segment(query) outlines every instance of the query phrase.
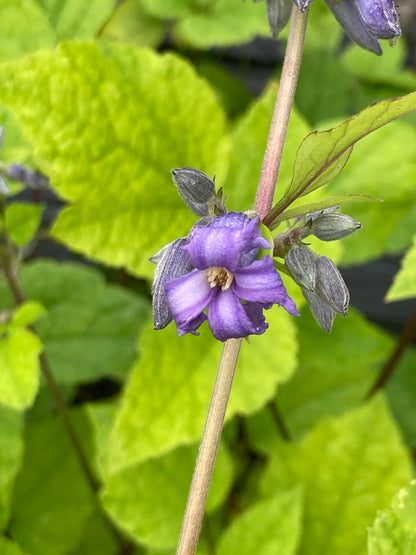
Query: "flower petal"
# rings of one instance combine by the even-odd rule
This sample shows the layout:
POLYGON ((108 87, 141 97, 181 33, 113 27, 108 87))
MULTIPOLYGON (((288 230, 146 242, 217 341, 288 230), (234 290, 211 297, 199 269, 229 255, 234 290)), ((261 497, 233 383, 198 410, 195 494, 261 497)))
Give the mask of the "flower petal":
POLYGON ((233 273, 241 263, 244 256, 248 253, 252 254, 257 248, 271 248, 269 242, 262 237, 257 217, 251 220, 244 214, 231 212, 214 219, 210 226, 206 227, 195 226, 192 230, 187 248, 192 263, 195 267, 201 270, 211 267, 223 267, 233 273))
POLYGON ((294 302, 287 293, 280 276, 276 270, 271 256, 266 256, 261 259, 254 261, 251 265, 244 268, 240 268, 235 272, 234 281, 231 287, 239 298, 256 303, 275 303, 284 306, 289 313, 293 315, 299 315, 294 302))
POLYGON ((355 0, 362 19, 372 34, 381 39, 389 39, 397 37, 401 34, 400 26, 394 0, 355 0))
POLYGON ((266 328, 258 319, 253 323, 244 307, 231 289, 223 291, 217 287, 208 308, 208 321, 213 334, 219 341, 225 341, 231 338, 241 338, 253 334, 263 334, 266 328))
POLYGON ((195 331, 205 318, 201 319, 201 314, 209 303, 213 294, 213 290, 209 285, 206 273, 196 269, 191 272, 183 276, 165 281, 164 286, 166 291, 167 303, 179 330, 187 330, 182 333, 187 333, 191 328, 195 331))
POLYGON ((341 0, 337 1, 331 0, 325 0, 337 20, 343 28, 346 34, 354 41, 362 47, 376 54, 381 55, 382 51, 379 42, 370 32, 362 19, 355 0, 341 0))

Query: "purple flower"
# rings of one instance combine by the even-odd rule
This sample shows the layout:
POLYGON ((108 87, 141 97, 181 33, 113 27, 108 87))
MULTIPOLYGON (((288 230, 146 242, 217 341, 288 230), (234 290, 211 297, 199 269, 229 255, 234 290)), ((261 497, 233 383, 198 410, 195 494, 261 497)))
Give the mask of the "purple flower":
POLYGON ((232 338, 239 338, 254 334, 258 335, 264 333, 268 326, 263 315, 263 309, 268 309, 274 304, 282 305, 291 315, 299 315, 294 302, 288 295, 271 257, 267 255, 257 260, 260 249, 270 249, 271 245, 261 234, 258 217, 250 218, 245 214, 231 212, 217 217, 207 226, 196 226, 192 229, 187 244, 183 247, 188 253, 193 269, 183 276, 163 280, 169 309, 176 323, 179 336, 188 333, 197 334, 197 329, 207 318, 214 336, 222 341, 232 338))

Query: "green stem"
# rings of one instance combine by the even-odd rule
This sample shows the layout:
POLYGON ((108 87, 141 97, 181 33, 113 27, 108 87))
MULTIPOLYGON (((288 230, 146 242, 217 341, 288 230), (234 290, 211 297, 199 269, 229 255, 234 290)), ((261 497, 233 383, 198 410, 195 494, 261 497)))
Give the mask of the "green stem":
MULTIPOLYGON (((193 555, 196 550, 202 522, 206 500, 222 430, 225 413, 237 364, 242 340, 230 339, 224 345, 209 409, 192 480, 176 555, 193 555)), ((254 206, 254 210, 263 218, 271 209, 278 172, 296 87, 302 55, 307 18, 307 12, 302 13, 295 7, 292 12, 291 26, 276 105, 267 144, 261 176, 254 206)))

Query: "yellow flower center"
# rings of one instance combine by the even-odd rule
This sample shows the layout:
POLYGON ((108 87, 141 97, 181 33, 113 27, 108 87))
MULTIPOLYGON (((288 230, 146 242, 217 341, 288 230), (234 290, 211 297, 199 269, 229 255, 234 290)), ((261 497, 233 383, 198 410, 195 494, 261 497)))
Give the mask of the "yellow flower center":
POLYGON ((226 269, 222 267, 211 267, 206 270, 208 278, 208 282, 210 283, 210 287, 213 288, 217 286, 221 287, 222 291, 228 290, 232 283, 234 278, 234 274, 233 274, 226 269))

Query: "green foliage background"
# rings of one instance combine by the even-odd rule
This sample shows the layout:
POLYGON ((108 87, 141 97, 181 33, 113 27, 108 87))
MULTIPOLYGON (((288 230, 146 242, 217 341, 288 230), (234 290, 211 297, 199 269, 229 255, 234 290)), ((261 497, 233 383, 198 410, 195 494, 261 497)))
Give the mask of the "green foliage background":
MULTIPOLYGON (((237 0, 93 0, 1 0, 0 15, 0 123, 5 129, 1 169, 18 160, 44 173, 64 206, 50 228, 39 228, 44 206, 18 201, 2 207, 1 233, 7 232, 21 259, 20 277, 28 301, 16 309, 4 278, 0 282, 0 551, 4 555, 121 555, 120 535, 132 554, 173 554, 221 349, 204 327, 200 337, 178 337, 173 325, 156 334, 150 320, 150 285, 154 267, 147 259, 165 244, 187 234, 195 219, 176 193, 170 177, 171 167, 194 166, 214 177, 228 197, 228 209, 243 211, 252 207, 281 67, 260 97, 254 99, 241 82, 221 68, 212 46, 231 47, 268 34, 265 5, 237 0), (94 496, 58 418, 39 366, 39 353, 44 352, 67 405, 80 442, 99 480, 98 499, 94 496), (45 235, 88 260, 89 264, 42 259, 28 260, 27 252, 45 235), (101 391, 109 381, 111 393, 101 391)), ((412 456, 416 448, 416 354, 409 348, 384 390, 370 401, 363 401, 394 347, 395 339, 351 309, 347 319, 337 319, 331 336, 323 334, 305 307, 297 320, 275 307, 268 313, 269 331, 243 347, 208 502, 198 554, 329 554, 409 555, 415 552, 416 493, 412 456), (292 440, 283 439, 275 411, 280 411, 292 440)), ((355 192, 373 195, 384 202, 348 204, 348 210, 365 228, 339 244, 313 242, 313 249, 343 265, 363 263, 385 254, 408 252, 386 299, 392 301, 416 296, 416 118, 407 115, 357 143, 344 171, 324 189, 315 190, 306 202, 319 202, 324 196, 355 192)), ((324 3, 317 0, 312 7, 301 74, 278 183, 276 202, 290 184, 298 146, 310 131, 328 129, 382 98, 405 95, 416 89, 416 74, 402 69, 403 42, 377 58, 351 45, 339 53, 341 32, 324 3)), ((288 282, 288 289, 301 308, 303 301, 297 286, 288 282)), ((22 186, 10 182, 13 194, 22 186)))

